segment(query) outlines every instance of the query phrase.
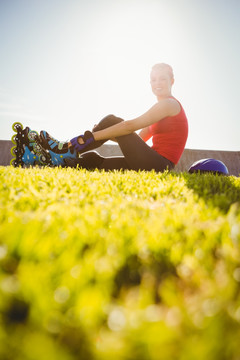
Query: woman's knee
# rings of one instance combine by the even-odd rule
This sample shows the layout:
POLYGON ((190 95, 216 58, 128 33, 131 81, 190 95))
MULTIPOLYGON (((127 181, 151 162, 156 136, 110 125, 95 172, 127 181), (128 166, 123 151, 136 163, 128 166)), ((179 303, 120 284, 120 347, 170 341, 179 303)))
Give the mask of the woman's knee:
POLYGON ((122 120, 124 119, 114 116, 116 115, 110 114, 105 117, 94 127, 93 132, 99 131, 109 127, 117 124, 125 120, 122 120))

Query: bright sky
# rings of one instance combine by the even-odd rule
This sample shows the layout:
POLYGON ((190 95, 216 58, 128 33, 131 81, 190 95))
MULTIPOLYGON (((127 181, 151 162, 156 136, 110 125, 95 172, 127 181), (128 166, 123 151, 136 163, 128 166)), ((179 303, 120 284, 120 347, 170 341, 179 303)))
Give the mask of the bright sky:
POLYGON ((16 120, 35 130, 45 129, 60 140, 67 140, 90 128, 106 115, 112 113, 127 120, 141 115, 157 101, 150 89, 149 76, 152 65, 159 62, 169 63, 174 68, 175 78, 173 94, 182 103, 189 120, 189 137, 186 148, 240 151, 240 115, 238 109, 240 102, 240 50, 239 46, 240 22, 240 0, 59 0, 0 0, 0 139, 10 139, 12 135, 11 125, 16 120))

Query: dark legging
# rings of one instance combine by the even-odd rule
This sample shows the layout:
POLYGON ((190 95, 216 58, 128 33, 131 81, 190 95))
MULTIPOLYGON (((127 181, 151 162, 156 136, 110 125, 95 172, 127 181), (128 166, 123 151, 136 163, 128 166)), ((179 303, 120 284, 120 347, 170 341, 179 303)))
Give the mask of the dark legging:
MULTIPOLYGON (((170 170, 174 168, 174 164, 170 161, 156 152, 151 148, 135 133, 131 133, 131 134, 118 137, 116 139, 124 156, 104 157, 99 155, 97 152, 93 151, 82 154, 78 162, 79 166, 88 169, 94 169, 96 168, 106 170, 118 170, 122 169, 135 170, 144 170, 148 171, 153 170, 161 172, 167 169, 170 170)), ((108 115, 100 121, 98 125, 94 128, 94 132, 107 128, 123 121, 124 120, 113 115, 108 115)), ((96 148, 103 144, 106 140, 94 142, 95 149, 96 148)))

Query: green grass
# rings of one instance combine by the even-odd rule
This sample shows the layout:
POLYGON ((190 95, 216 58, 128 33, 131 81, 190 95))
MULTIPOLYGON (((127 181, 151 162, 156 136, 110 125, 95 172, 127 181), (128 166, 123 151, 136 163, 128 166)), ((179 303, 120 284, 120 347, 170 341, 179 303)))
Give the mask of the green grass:
POLYGON ((240 178, 209 175, 144 172, 104 172, 69 169, 45 168, 24 169, 0 166, 0 359, 8 360, 113 360, 216 360, 239 360, 240 316, 240 178))

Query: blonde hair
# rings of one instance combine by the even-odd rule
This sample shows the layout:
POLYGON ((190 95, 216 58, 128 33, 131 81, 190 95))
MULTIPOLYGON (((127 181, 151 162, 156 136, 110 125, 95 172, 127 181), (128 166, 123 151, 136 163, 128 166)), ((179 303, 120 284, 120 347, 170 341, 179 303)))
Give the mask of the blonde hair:
POLYGON ((167 72, 171 79, 175 79, 174 78, 173 70, 171 66, 165 63, 159 63, 155 64, 152 68, 152 72, 154 70, 162 70, 167 72))

